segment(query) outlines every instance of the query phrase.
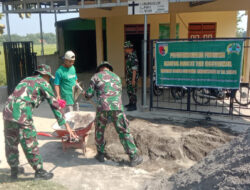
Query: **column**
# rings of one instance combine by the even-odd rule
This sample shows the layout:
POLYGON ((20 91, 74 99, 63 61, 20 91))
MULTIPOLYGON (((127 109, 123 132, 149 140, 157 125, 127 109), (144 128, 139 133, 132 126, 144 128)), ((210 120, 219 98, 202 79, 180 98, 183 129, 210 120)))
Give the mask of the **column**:
POLYGON ((103 49, 103 40, 102 25, 102 18, 95 18, 96 36, 96 47, 97 61, 97 65, 98 65, 102 62, 100 61, 104 61, 103 58, 104 60, 103 49))
MULTIPOLYGON (((250 64, 250 40, 246 40, 245 42, 245 46, 248 47, 244 49, 244 60, 243 77, 243 82, 249 82, 250 64)), ((246 37, 250 37, 250 10, 248 10, 248 17, 247 28, 247 32, 246 37)))
POLYGON ((176 13, 170 13, 170 39, 175 39, 176 37, 176 13))

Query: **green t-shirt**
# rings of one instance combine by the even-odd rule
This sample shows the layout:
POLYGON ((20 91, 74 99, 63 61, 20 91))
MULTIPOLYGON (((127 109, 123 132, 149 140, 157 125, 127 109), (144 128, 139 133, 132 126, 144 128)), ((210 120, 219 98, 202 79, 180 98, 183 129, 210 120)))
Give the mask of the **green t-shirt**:
POLYGON ((54 84, 60 86, 60 92, 61 98, 65 100, 67 103, 67 105, 72 105, 74 104, 73 91, 73 87, 75 86, 77 78, 76 71, 74 66, 72 66, 69 68, 63 67, 65 66, 60 66, 57 70, 55 76, 54 84))

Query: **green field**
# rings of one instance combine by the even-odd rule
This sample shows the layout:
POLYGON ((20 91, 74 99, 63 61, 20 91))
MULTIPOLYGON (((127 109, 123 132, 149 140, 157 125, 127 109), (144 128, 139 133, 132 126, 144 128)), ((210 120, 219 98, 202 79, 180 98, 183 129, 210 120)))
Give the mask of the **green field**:
MULTIPOLYGON (((47 55, 54 54, 56 51, 56 44, 45 44, 44 47, 44 54, 47 55)), ((34 52, 36 52, 38 56, 41 55, 41 45, 34 45, 34 52)))
POLYGON ((0 46, 0 86, 1 86, 6 84, 6 80, 5 67, 4 54, 3 50, 3 46, 0 46))
MULTIPOLYGON (((0 53, 1 51, 0 58, 0 86, 5 85, 6 85, 6 78, 5 65, 4 54, 3 47, 4 46, 0 45, 0 53)), ((54 54, 56 51, 56 44, 45 44, 44 47, 44 54, 47 55, 54 54)), ((38 56, 41 55, 41 45, 34 45, 34 52, 36 52, 38 56)))

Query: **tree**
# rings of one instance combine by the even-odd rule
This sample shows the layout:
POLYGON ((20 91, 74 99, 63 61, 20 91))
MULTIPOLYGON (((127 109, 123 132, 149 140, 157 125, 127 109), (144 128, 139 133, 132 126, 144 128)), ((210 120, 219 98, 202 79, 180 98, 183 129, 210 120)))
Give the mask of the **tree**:
POLYGON ((245 29, 240 25, 243 17, 246 16, 246 12, 244 11, 239 11, 237 15, 237 29, 236 36, 239 37, 245 37, 246 33, 245 29))
MULTIPOLYGON (((5 26, 4 24, 0 24, 0 37, 2 35, 4 31, 2 30, 6 27, 5 26)), ((3 15, 4 14, 0 13, 0 21, 2 19, 3 15)))
MULTIPOLYGON (((34 34, 28 34, 25 36, 20 36, 16 34, 11 34, 11 37, 12 41, 31 41, 35 44, 39 44, 41 43, 40 34, 38 33, 34 34)), ((49 44, 55 44, 56 42, 56 35, 52 33, 45 33, 43 34, 44 38, 44 41, 49 44)), ((2 44, 4 42, 8 41, 8 35, 3 35, 1 36, 0 37, 0 44, 2 44)))

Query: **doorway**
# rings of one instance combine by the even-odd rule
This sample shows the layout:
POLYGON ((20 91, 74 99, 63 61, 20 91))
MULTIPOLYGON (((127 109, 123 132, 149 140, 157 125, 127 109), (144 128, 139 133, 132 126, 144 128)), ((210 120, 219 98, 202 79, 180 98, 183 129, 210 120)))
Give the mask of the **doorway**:
MULTIPOLYGON (((134 50, 136 51, 139 63, 139 75, 142 76, 143 76, 143 50, 144 32, 144 25, 142 24, 132 24, 128 25, 125 25, 124 27, 125 41, 131 41, 134 46, 134 50)), ((149 71, 149 40, 150 30, 150 26, 148 23, 147 28, 147 76, 148 76, 150 72, 149 71)))
MULTIPOLYGON (((76 55, 75 67, 77 73, 90 72, 95 72, 97 66, 96 53, 96 35, 95 20, 89 19, 74 18, 74 19, 63 20, 56 23, 58 29, 59 35, 59 39, 58 43, 59 47, 64 47, 59 49, 59 55, 63 55, 67 50, 72 50, 76 55)), ((102 20, 103 42, 103 48, 104 60, 107 60, 106 35, 106 20, 104 17, 102 20)))
POLYGON ((64 38, 65 44, 65 51, 70 49, 71 50, 76 53, 76 59, 75 63, 76 73, 80 73, 88 71, 93 71, 95 70, 97 65, 96 60, 96 42, 95 30, 78 30, 76 31, 66 31, 64 32, 65 40, 64 38))

